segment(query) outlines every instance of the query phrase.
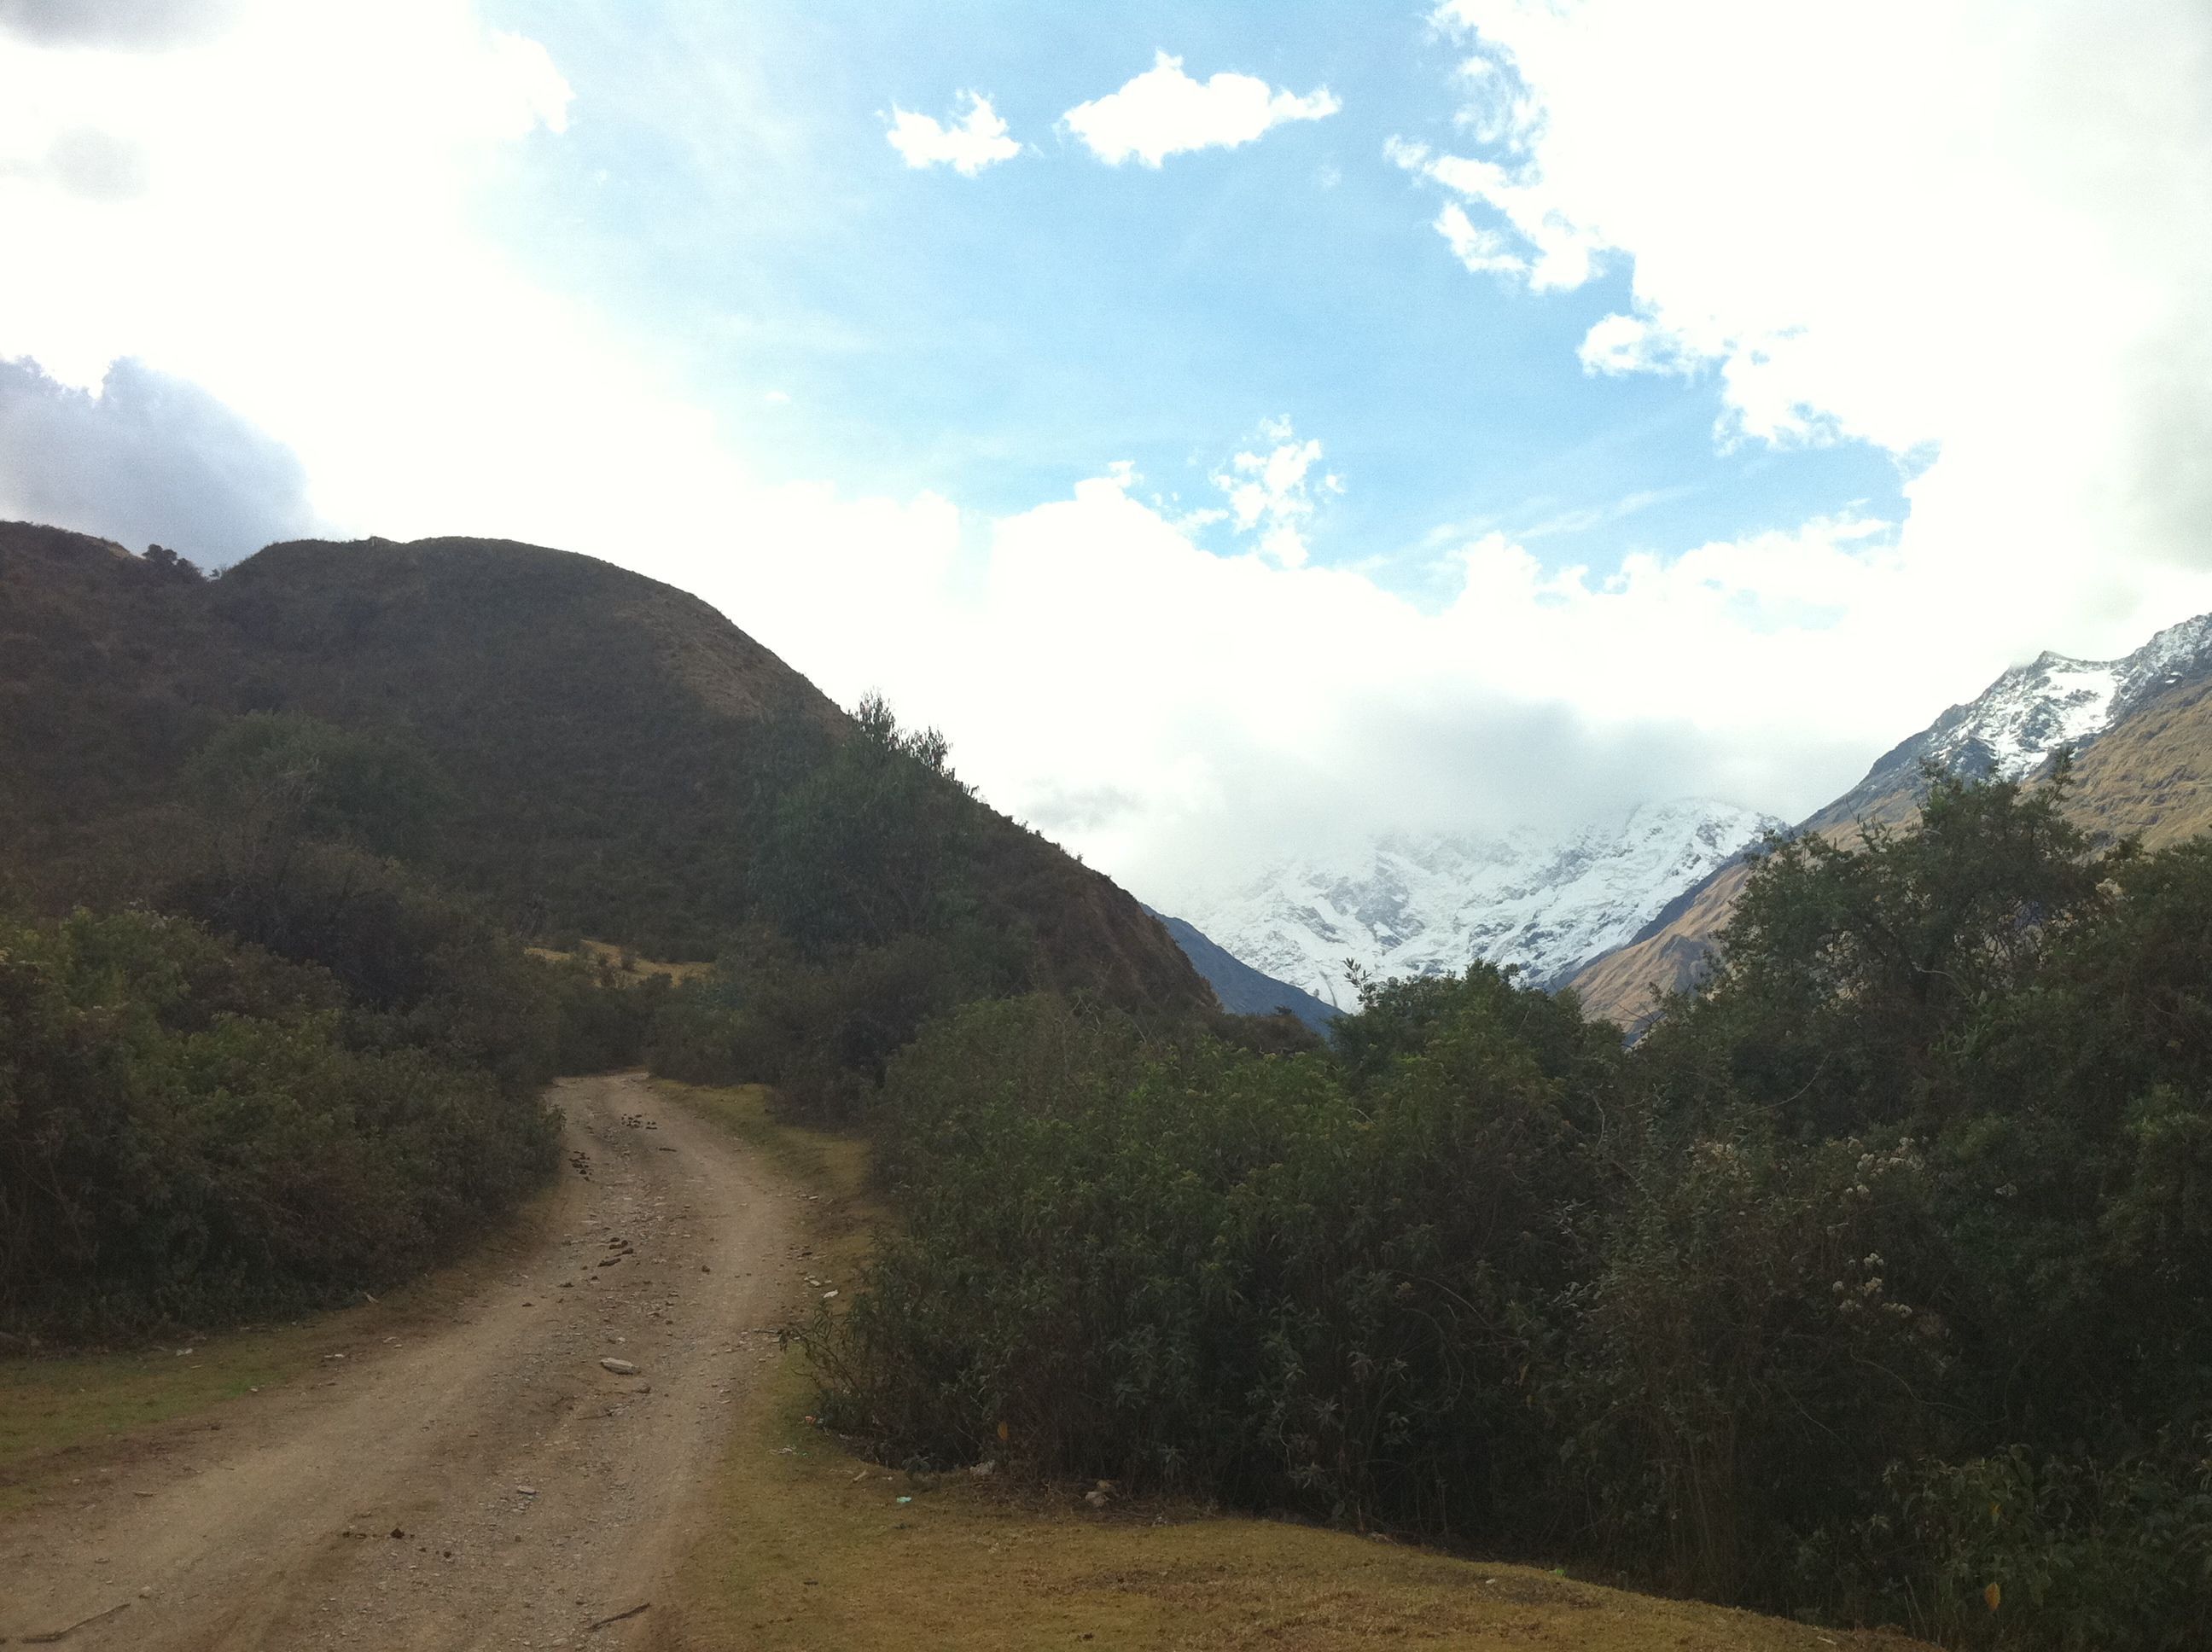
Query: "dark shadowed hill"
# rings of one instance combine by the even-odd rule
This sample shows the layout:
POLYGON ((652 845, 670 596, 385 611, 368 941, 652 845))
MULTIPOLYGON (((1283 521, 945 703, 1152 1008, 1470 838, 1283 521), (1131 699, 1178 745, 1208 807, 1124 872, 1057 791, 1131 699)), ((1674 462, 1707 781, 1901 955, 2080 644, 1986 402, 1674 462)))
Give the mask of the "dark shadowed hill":
MULTIPOLYGON (((231 717, 285 711, 397 738, 428 754, 449 790, 426 861, 440 878, 479 895, 524 933, 550 938, 589 935, 673 958, 707 956, 747 918, 747 872, 763 823, 810 754, 850 736, 850 720, 806 680, 702 601, 586 556, 494 540, 275 544, 212 580, 84 536, 14 523, 0 525, 0 824, 12 848, 0 863, 0 892, 40 908, 130 895, 158 878, 194 753, 231 717)), ((1212 995, 1162 927, 1123 891, 1036 835, 974 803, 989 920, 1026 942, 1037 985, 1090 989, 1131 1007, 1210 1010, 1212 995)))
POLYGON ((1314 995, 1243 963, 1188 921, 1146 908, 1167 929, 1188 959, 1213 989, 1223 1007, 1232 1014, 1266 1016, 1285 1008, 1314 1032, 1326 1036, 1341 1012, 1314 995))

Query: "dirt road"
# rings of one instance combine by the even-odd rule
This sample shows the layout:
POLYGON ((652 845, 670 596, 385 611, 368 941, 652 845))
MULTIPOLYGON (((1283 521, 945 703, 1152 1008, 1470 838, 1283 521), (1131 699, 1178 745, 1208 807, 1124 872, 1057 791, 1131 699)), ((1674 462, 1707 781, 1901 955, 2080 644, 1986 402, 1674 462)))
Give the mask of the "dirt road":
POLYGON ((732 1423, 775 1348, 772 1331, 799 1288, 798 1193, 725 1133, 659 1101, 639 1078, 564 1080, 570 1163, 534 1240, 492 1266, 455 1311, 325 1363, 322 1375, 225 1406, 221 1430, 198 1430, 181 1449, 138 1463, 0 1526, 0 1642, 22 1643, 76 1624, 63 1646, 240 1652, 247 1649, 622 1648, 650 1630, 651 1611, 591 1627, 665 1594, 732 1423))

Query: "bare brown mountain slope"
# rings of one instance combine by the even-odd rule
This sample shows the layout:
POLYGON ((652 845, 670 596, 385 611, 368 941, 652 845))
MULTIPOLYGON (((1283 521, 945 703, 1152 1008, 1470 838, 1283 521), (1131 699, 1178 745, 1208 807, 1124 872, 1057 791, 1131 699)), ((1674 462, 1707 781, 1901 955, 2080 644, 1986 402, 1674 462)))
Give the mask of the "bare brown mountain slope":
MULTIPOLYGON (((2157 847, 2212 829, 2212 677, 2179 683, 2148 700, 2090 743, 2075 763, 2066 813, 2083 828, 2114 839, 2138 834, 2148 847, 2157 847)), ((1644 935, 1589 964, 1569 982, 1589 1012, 1632 1029, 1648 1022, 1662 994, 1689 988, 1705 968, 1749 873, 1740 860, 1722 867, 1667 911, 1644 935)), ((1862 821, 1901 826, 1917 817, 1923 792, 1902 783, 1871 794, 1863 787, 1809 818, 1802 828, 1844 844, 1856 840, 1862 821)))
POLYGON ((1577 973, 1568 982, 1589 1013, 1633 1029, 1647 1023, 1664 993, 1685 990, 1698 978, 1713 951, 1712 938, 1723 927, 1748 876, 1748 864, 1740 859, 1721 866, 1665 913, 1655 928, 1632 942, 1603 955, 1577 973))
MULTIPOLYGON (((507 542, 475 539, 278 544, 210 581, 88 537, 21 523, 0 529, 0 895, 39 909, 131 895, 133 872, 158 868, 191 755, 228 716, 282 710, 404 736, 431 756, 455 793, 431 868, 441 879, 477 894, 531 937, 597 936, 659 957, 708 957, 746 914, 746 871, 763 823, 805 752, 848 735, 850 720, 802 676, 699 599, 595 558, 507 542)), ((1164 929, 1112 882, 979 802, 974 805, 992 920, 1027 939, 1039 984, 1086 988, 1134 1009, 1210 1010, 1213 997, 1164 929)))
POLYGON ((2069 813, 2084 828, 2117 838, 2138 833, 2148 847, 2159 847, 2212 829, 2212 680, 2200 680, 2171 689, 2106 732, 2077 761, 2069 813))

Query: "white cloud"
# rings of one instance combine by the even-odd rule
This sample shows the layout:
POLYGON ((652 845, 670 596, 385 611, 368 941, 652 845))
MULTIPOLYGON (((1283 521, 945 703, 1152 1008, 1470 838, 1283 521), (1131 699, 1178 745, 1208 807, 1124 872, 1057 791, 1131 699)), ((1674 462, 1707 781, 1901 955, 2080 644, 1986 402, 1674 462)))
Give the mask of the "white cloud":
POLYGON ((1218 147, 1232 148, 1251 142, 1280 124, 1322 119, 1340 112, 1342 104, 1325 86, 1303 96, 1272 88, 1256 76, 1218 71, 1202 82, 1184 73, 1182 58, 1158 52, 1153 67, 1133 78, 1116 91, 1066 111, 1062 121, 1100 160, 1116 166, 1132 159, 1157 169, 1169 155, 1218 147))
POLYGON ((1601 320, 1582 353, 1597 372, 1715 370, 1738 436, 1778 441, 1860 438, 1905 455, 1938 443, 1944 456, 1916 495, 1915 538, 1946 495, 1975 477, 1973 495, 1942 510, 1982 514, 1981 536, 2019 555, 2197 553, 2212 536, 2212 495, 2179 501, 2153 433, 2212 437, 2212 380, 2169 369, 2212 349, 2212 14, 2187 0, 2012 6, 1993 0, 1776 7, 1735 0, 1657 9, 1624 0, 1452 0, 1437 15, 1467 41, 1488 156, 1438 156, 1401 144, 1400 161, 1490 212, 1532 247, 1547 224, 1591 252, 1633 258, 1634 313, 1601 320), (1499 87, 1511 88, 1508 118, 1492 118, 1499 87))
POLYGON ((538 127, 556 134, 565 132, 573 92, 542 43, 513 32, 494 31, 488 37, 489 63, 486 67, 485 85, 500 87, 502 95, 493 102, 495 109, 504 105, 503 118, 493 130, 495 136, 511 140, 522 138, 538 127))
POLYGON ((896 107, 886 138, 911 169, 923 169, 938 165, 948 165, 965 177, 975 177, 987 167, 1019 155, 1022 145, 1010 137, 1007 125, 987 99, 971 91, 960 94, 968 105, 965 115, 942 124, 932 118, 896 107))
POLYGON ((1607 374, 1687 370, 1684 342, 1644 317, 1614 313, 1592 325, 1578 350, 1578 358, 1587 372, 1607 374))
POLYGON ((1261 553, 1282 568, 1297 568, 1309 561, 1304 526, 1312 518, 1322 498, 1344 492, 1342 480, 1334 474, 1312 474, 1323 453, 1319 440, 1299 440, 1289 417, 1265 422, 1259 434, 1268 446, 1259 451, 1239 451, 1212 479, 1228 500, 1228 519, 1238 534, 1255 534, 1261 553))
POLYGON ((1435 225, 1470 270, 1510 270, 1522 274, 1534 291, 1573 288, 1592 278, 1604 243, 1558 210, 1540 183, 1523 179, 1498 162, 1462 156, 1433 155, 1426 146, 1393 137, 1385 145, 1386 156, 1402 168, 1425 178, 1496 215, 1500 228, 1478 228, 1458 201, 1449 203, 1435 225), (1528 249, 1528 258, 1512 251, 1504 230, 1528 249))
POLYGON ((1452 201, 1443 208, 1433 226, 1449 244, 1455 258, 1471 272, 1492 271, 1524 273, 1528 267, 1526 260, 1510 248, 1504 234, 1475 226, 1460 203, 1452 201))
MULTIPOLYGON (((1541 646, 1530 670, 1632 644, 1620 622, 1665 624, 1686 661, 1798 701, 1816 726, 1901 734, 2038 647, 2109 652, 2212 601, 2212 14, 2189 0, 2010 6, 1991 0, 1780 6, 1734 0, 1655 8, 1625 0, 1453 0, 1437 16, 1466 41, 1464 155, 1394 140, 1389 157, 1448 197, 1437 228, 1464 262, 1536 288, 1577 287, 1603 269, 1631 275, 1632 305, 1589 327, 1578 355, 1589 373, 1708 375, 1723 398, 1722 442, 1868 441, 1890 452, 1907 477, 1908 515, 1878 540, 1843 541, 1820 522, 1662 562, 1632 559, 1618 580, 1546 585, 1495 546, 1469 565, 1483 604, 1535 616, 1505 646, 1541 646), (1840 703, 1815 708, 1808 684, 1826 678, 1840 703)), ((1618 672, 1601 659, 1583 704, 1595 712, 1618 672)), ((1716 702, 1698 722, 1729 739, 1730 710, 1716 702)))

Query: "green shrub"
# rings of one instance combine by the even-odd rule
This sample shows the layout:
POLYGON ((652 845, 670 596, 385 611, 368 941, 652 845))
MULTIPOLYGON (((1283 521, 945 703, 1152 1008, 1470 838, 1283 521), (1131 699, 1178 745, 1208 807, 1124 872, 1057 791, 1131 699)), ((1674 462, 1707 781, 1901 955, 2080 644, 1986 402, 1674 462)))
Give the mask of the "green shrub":
POLYGON ((1516 994, 1491 971, 1459 984, 1425 1042, 1356 1096, 1324 1056, 1260 1057, 1199 1036, 1176 1045, 1147 1042, 1127 1020, 1039 998, 970 1007, 893 1060, 880 1109, 884 1163, 906 1222, 884 1244, 851 1312, 814 1330, 833 1416, 881 1434, 893 1453, 957 1461, 1010 1448, 1040 1468, 1158 1484, 1435 1531, 1500 1530, 1504 1497, 1542 1448, 1531 1431, 1522 1322, 1566 1278, 1570 1237, 1552 1213, 1580 1196, 1585 1169, 1559 1086, 1510 1027, 1516 994))
POLYGON ((757 926, 749 930, 710 975, 684 984, 663 1000, 647 1037, 647 1061, 655 1073, 693 1083, 753 1082, 773 1085, 781 1114, 817 1123, 852 1123, 865 1114, 883 1080, 887 1063, 931 1020, 966 1004, 1019 989, 1022 955, 1017 944, 977 923, 959 921, 932 932, 905 932, 878 944, 805 957, 775 932, 757 926))
POLYGON ((2148 1450, 2102 1460, 2075 1453, 2039 1453, 2021 1444, 1971 1461, 1899 1462, 1890 1473, 1885 1509, 1835 1539, 1824 1533, 1808 1545, 1800 1563, 1826 1592, 1866 1591, 1850 1602, 1863 1614, 1914 1622, 1948 1646, 2104 1652, 2114 1647, 2171 1652, 2197 1646, 2212 1616, 2212 1437, 2168 1433, 2148 1450))
POLYGON ((567 1074, 605 1072, 644 1064, 649 1033, 674 990, 669 977, 656 973, 637 981, 623 980, 610 966, 572 959, 556 964, 540 963, 538 966, 553 1004, 557 1029, 554 1057, 557 1072, 567 1074))
POLYGON ((1953 1338, 1931 1303, 1946 1284, 1926 1163, 1911 1141, 1880 1145, 1849 1139, 1805 1149, 1776 1142, 1755 1115, 1727 1134, 1615 1144, 1628 1170, 1601 1211, 1589 1213, 1590 1271, 1556 1300, 1558 1337, 1545 1364, 1544 1398, 1563 1448, 1562 1468, 1587 1498, 1582 1540, 1608 1560, 1683 1592, 1725 1600, 1787 1600, 1801 1534, 1838 1511, 1872 1509, 1894 1461, 1945 1443, 1944 1418, 1927 1404, 1949 1375, 1953 1338))
POLYGON ((0 938, 0 1324, 69 1334, 109 1334, 162 1321, 231 1315, 327 1300, 401 1278, 501 1215, 551 1169, 556 1123, 532 1093, 514 1091, 442 1052, 393 1041, 363 1048, 359 1023, 326 973, 283 964, 177 918, 79 915, 52 928, 9 927, 0 938))

